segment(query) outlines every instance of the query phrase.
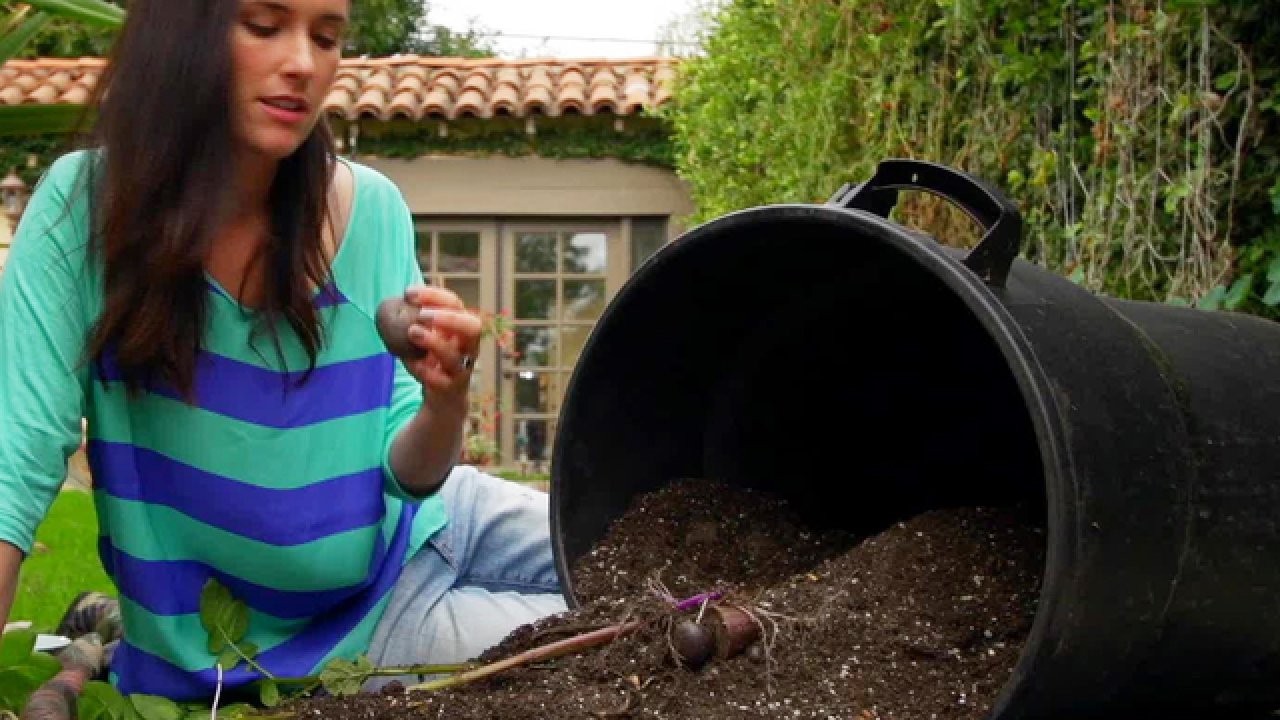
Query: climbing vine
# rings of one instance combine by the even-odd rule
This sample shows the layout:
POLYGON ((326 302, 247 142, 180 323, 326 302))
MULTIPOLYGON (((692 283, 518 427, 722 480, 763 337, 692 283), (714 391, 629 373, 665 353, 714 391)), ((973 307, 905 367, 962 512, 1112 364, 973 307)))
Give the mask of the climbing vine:
POLYGON ((72 148, 66 136, 44 135, 35 136, 7 137, 0 145, 0 176, 16 171, 29 188, 33 187, 42 174, 57 157, 72 148))
MULTIPOLYGON (((482 157, 487 156, 566 158, 613 158, 627 162, 670 168, 675 164, 673 139, 670 127, 664 120, 645 116, 625 117, 619 127, 612 116, 543 119, 534 122, 532 134, 524 119, 465 119, 446 123, 442 133, 440 123, 428 121, 361 122, 354 146, 344 145, 342 152, 386 157, 409 158, 433 154, 482 157)), ((30 189, 57 157, 75 147, 73 138, 63 135, 47 134, 9 137, 0 146, 0 177, 14 169, 30 189)), ((334 131, 340 137, 349 137, 346 123, 334 122, 334 131)))
MULTIPOLYGON (((667 167, 674 166, 673 144, 670 127, 663 120, 641 116, 624 118, 618 126, 613 115, 537 118, 532 123, 516 118, 468 119, 446 122, 425 120, 418 122, 361 123, 354 145, 356 152, 387 157, 415 157, 434 153, 478 156, 497 155, 514 157, 535 155, 547 158, 616 158, 624 161, 667 167)), ((335 131, 341 136, 348 136, 348 128, 339 125, 335 131)))
MULTIPOLYGON (((1024 256, 1101 293, 1139 299, 1248 309, 1269 314, 1280 302, 1280 199, 1276 80, 1280 25, 1270 21, 1280 3, 1221 0, 737 0, 723 6, 703 56, 684 63, 677 81, 676 103, 666 113, 674 126, 678 169, 692 187, 700 221, 752 204, 824 200, 843 183, 867 178, 884 157, 914 157, 962 168, 998 184, 1019 204, 1025 219, 1024 256)), ((928 196, 915 196, 899 210, 899 217, 947 242, 972 243, 974 235, 966 217, 928 196)))

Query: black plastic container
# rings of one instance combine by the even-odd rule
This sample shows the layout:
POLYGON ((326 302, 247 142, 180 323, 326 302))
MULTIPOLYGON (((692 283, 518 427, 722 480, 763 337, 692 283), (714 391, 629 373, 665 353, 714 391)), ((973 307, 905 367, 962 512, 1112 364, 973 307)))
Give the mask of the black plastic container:
POLYGON ((638 495, 680 478, 711 478, 785 494, 817 524, 835 524, 870 535, 926 509, 1025 499, 1044 507, 1048 553, 1037 614, 1017 667, 996 703, 991 718, 1240 717, 1280 705, 1280 325, 1250 316, 1102 298, 1019 258, 1021 216, 1007 198, 976 178, 936 165, 894 159, 862 185, 845 187, 827 204, 765 206, 727 215, 684 234, 638 270, 610 304, 584 349, 563 404, 552 466, 552 521, 556 555, 570 605, 577 605, 570 569, 638 495), (885 218, 902 188, 934 192, 965 208, 988 232, 972 253, 953 250, 885 218))

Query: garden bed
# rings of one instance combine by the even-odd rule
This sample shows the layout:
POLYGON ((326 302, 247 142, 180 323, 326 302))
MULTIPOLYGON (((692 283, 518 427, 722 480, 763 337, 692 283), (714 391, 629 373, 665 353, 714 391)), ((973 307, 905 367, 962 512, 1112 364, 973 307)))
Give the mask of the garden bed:
POLYGON ((390 689, 378 695, 308 699, 276 709, 297 718, 496 718, 875 718, 984 718, 1015 664, 1034 615, 1043 561, 1044 534, 1033 514, 1017 508, 957 508, 932 511, 894 525, 863 541, 837 533, 810 533, 777 498, 703 481, 688 481, 643 498, 611 528, 609 535, 573 569, 578 597, 592 599, 581 608, 520 629, 482 659, 495 660, 578 633, 629 620, 635 630, 595 649, 514 669, 464 687, 426 693, 390 689), (744 608, 763 637, 744 652, 692 670, 673 660, 671 629, 683 620, 709 620, 714 603, 744 608), (724 596, 677 611, 671 601, 715 590, 724 596))

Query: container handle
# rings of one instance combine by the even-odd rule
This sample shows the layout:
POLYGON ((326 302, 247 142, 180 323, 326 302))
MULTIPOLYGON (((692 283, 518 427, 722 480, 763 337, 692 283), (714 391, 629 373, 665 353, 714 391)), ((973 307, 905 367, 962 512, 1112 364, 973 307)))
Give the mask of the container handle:
POLYGON ((976 177, 943 165, 910 159, 890 159, 880 162, 875 173, 867 182, 856 185, 846 183, 827 203, 831 205, 870 212, 886 218, 898 201, 898 191, 904 189, 925 191, 947 200, 964 210, 985 232, 984 237, 964 259, 964 264, 990 286, 1004 287, 1012 263, 1020 251, 1022 228, 1022 219, 1018 208, 1001 192, 976 177))

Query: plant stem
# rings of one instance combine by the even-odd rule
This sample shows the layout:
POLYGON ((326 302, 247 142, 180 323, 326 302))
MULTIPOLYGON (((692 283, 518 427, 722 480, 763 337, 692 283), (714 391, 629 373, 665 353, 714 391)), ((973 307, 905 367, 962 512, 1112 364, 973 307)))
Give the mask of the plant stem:
POLYGON ((273 675, 243 652, 237 643, 231 640, 227 632, 219 625, 217 628, 223 638, 230 648, 234 650, 238 656, 244 660, 244 662, 267 678, 271 679, 275 679, 273 675))
MULTIPOLYGON (((403 675, 418 675, 451 674, 458 673, 478 667, 476 663, 456 663, 454 664, 439 664, 379 667, 374 669, 368 673, 368 677, 379 677, 403 675)), ((320 682, 320 675, 297 677, 273 678, 277 684, 294 685, 320 682)))
POLYGON ((509 658, 448 677, 412 686, 408 689, 432 691, 465 685, 527 663, 551 659, 607 643, 640 627, 641 621, 637 620, 610 626, 555 642, 529 650, 509 658))
POLYGON ((685 611, 704 603, 709 602, 713 602, 722 598, 723 592, 707 592, 699 594, 680 602, 674 604, 674 609, 681 612, 685 611))

